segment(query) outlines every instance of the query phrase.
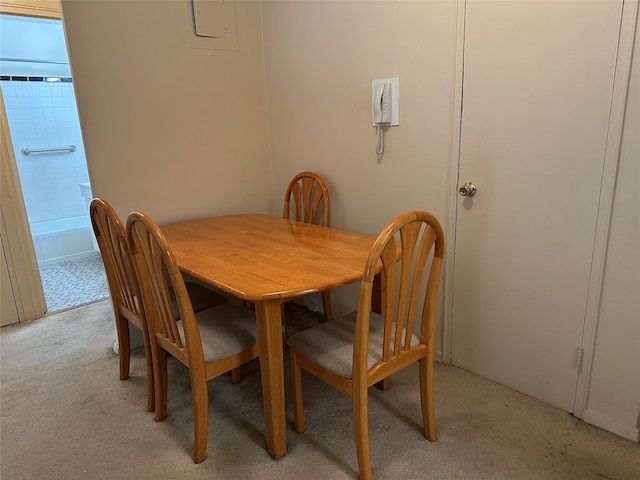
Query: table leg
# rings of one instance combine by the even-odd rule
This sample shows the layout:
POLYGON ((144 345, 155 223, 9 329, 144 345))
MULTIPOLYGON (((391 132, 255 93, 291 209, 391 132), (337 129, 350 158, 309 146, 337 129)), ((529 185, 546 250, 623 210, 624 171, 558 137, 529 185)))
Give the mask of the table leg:
POLYGON ((272 457, 277 458, 286 453, 286 428, 284 390, 284 368, 282 338, 281 311, 280 301, 275 300, 255 302, 259 351, 265 421, 266 425, 267 449, 272 457))

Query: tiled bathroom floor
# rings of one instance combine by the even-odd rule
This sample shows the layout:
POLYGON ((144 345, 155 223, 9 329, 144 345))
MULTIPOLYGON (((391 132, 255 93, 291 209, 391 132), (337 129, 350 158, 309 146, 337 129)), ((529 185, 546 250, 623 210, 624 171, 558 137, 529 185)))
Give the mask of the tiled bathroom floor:
POLYGON ((101 257, 97 255, 78 260, 49 265, 41 266, 40 270, 47 306, 47 313, 63 310, 109 298, 108 285, 101 257))

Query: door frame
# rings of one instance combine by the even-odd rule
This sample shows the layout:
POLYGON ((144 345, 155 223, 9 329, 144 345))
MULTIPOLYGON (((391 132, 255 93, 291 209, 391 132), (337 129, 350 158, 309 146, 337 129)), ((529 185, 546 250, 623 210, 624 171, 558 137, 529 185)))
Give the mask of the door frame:
MULTIPOLYGON (((618 168, 631 69, 632 55, 638 17, 638 0, 623 0, 622 14, 606 142, 593 249, 581 345, 583 349, 582 362, 578 375, 573 413, 578 418, 583 418, 586 407, 596 337, 604 270, 616 185, 616 175, 618 168)), ((452 123, 452 134, 450 178, 449 184, 450 190, 445 245, 448 252, 444 275, 444 304, 443 359, 445 363, 451 363, 453 317, 453 304, 456 233, 458 206, 458 186, 460 169, 460 158, 464 62, 464 45, 466 10, 466 0, 457 0, 457 11, 454 91, 452 123)))
POLYGON ((582 367, 579 373, 573 415, 583 419, 587 403, 591 372, 591 368, 597 335, 601 295, 604 277, 604 272, 616 187, 616 178, 619 165, 620 153, 631 73, 633 50, 638 18, 638 0, 623 0, 623 7, 613 88, 600 193, 600 201, 597 216, 590 280, 588 288, 582 344, 583 350, 582 367))
MULTIPOLYGON (((3 97, 0 93, 0 131, 2 147, 0 153, 2 179, 0 208, 3 225, 3 240, 10 282, 20 322, 32 320, 42 317, 47 309, 41 278, 27 216, 25 204, 19 179, 17 166, 9 129, 3 97)), ((13 0, 11 1, 0 1, 0 13, 4 14, 61 20, 61 8, 58 0, 13 0)))
POLYGON ((53 19, 61 20, 61 12, 59 0, 0 0, 0 13, 23 16, 53 19))

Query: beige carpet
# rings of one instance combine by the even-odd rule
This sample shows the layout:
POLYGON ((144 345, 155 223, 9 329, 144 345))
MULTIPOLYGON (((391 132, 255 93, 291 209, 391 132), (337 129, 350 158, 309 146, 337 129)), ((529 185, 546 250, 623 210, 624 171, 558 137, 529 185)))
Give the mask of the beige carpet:
MULTIPOLYGON (((192 410, 187 370, 175 361, 170 364, 169 417, 159 424, 145 410, 144 357, 140 350, 133 352, 131 379, 119 382, 117 358, 110 349, 115 337, 109 302, 101 302, 20 325, 0 329, 0 479, 299 479, 349 479, 358 478, 349 399, 305 374, 304 378, 306 432, 301 436, 293 431, 288 366, 287 362, 287 455, 275 461, 266 453, 258 361, 246 366, 242 383, 233 386, 227 376, 211 381, 208 456, 202 465, 192 464, 192 410)), ((435 380, 436 415, 439 439, 432 444, 422 437, 417 374, 415 367, 394 377, 390 391, 371 390, 370 403, 372 462, 375 479, 640 479, 640 445, 579 421, 567 413, 452 366, 436 365, 435 380)), ((313 315, 300 311, 307 322, 313 315)))

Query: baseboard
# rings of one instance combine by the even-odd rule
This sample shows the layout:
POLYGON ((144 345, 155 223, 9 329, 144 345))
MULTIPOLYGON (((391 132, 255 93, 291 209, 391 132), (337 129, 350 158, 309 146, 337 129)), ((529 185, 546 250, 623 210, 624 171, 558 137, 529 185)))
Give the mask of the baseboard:
POLYGON ((626 425, 597 413, 588 410, 585 411, 583 420, 588 423, 620 436, 636 442, 640 442, 640 430, 639 428, 626 425))
POLYGON ((444 362, 444 356, 442 350, 440 350, 436 349, 435 351, 434 349, 434 361, 441 363, 444 362))

